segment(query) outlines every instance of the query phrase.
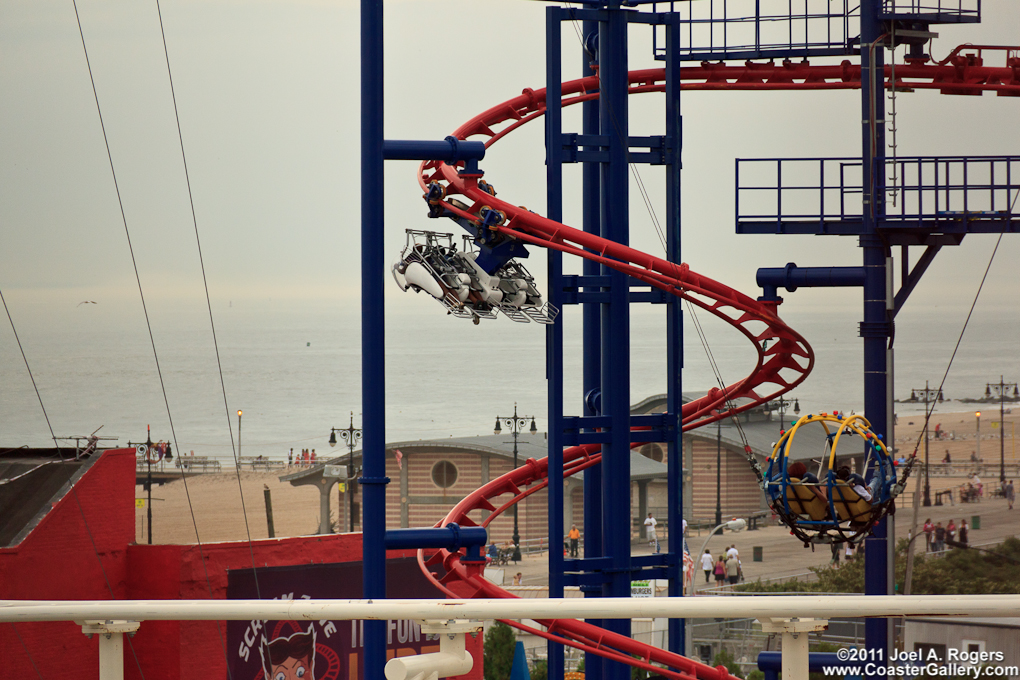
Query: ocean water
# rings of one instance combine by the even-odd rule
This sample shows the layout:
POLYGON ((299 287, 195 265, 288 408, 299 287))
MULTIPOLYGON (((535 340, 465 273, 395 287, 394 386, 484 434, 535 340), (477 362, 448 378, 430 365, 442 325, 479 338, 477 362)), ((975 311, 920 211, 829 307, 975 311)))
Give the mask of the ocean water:
MULTIPOLYGON (((87 435, 101 426, 100 434, 118 437, 118 443, 144 441, 148 424, 154 440, 176 441, 178 450, 230 460, 240 444, 240 454, 285 458, 290 449, 313 448, 328 455, 329 428, 361 423, 360 327, 357 306, 340 302, 292 303, 224 303, 215 312, 226 399, 221 388, 208 318, 201 313, 151 312, 166 399, 142 318, 101 317, 93 323, 49 324, 43 316, 17 329, 56 436, 87 435), (240 438, 236 410, 244 410, 240 438)), ((534 415, 544 431, 546 406, 544 328, 535 324, 516 324, 504 318, 476 325, 446 316, 438 304, 422 297, 392 305, 387 317, 387 441, 487 435, 497 415, 534 415)), ((857 308, 808 311, 787 305, 784 316, 816 349, 816 369, 793 393, 804 412, 827 410, 863 411, 861 341, 857 334, 857 308)), ((1020 379, 1020 319, 987 309, 974 315, 943 389, 948 398, 981 397, 987 382, 1020 379)), ((897 398, 908 398, 911 388, 937 385, 943 377, 966 314, 964 310, 903 313, 897 324, 895 369, 897 398)), ((50 433, 9 325, 0 326, 0 446, 50 446, 50 433)), ((662 309, 635 309, 632 319, 632 402, 664 391, 665 357, 662 309)), ((740 379, 752 368, 753 352, 741 335, 702 313, 701 321, 725 383, 740 379)), ((581 399, 580 313, 571 308, 560 317, 566 332, 566 412, 579 414, 581 399)), ((686 322, 684 391, 705 391, 716 383, 689 316, 686 322)), ((967 404, 946 402, 939 412, 969 411, 967 404)), ((899 413, 920 412, 920 405, 897 404, 899 413)))

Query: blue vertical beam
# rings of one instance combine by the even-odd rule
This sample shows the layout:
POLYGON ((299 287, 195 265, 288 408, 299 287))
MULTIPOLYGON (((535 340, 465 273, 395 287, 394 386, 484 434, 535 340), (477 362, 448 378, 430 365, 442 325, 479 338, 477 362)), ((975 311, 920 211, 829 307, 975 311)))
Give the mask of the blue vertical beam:
MULTIPOLYGON (((563 360, 563 325, 565 315, 561 315, 558 323, 546 325, 548 409, 548 523, 550 548, 549 553, 549 597, 563 598, 564 578, 564 563, 563 552, 560 548, 563 536, 563 360)), ((562 129, 561 19, 563 12, 559 7, 548 7, 547 11, 546 120, 547 184, 547 217, 557 222, 562 222, 562 165, 563 159, 561 137, 562 129)), ((562 288, 562 252, 549 249, 547 254, 549 289, 549 304, 559 308, 562 288)), ((564 650, 562 645, 549 641, 548 646, 547 667, 549 680, 562 680, 564 673, 564 650)))
MULTIPOLYGON (((383 0, 361 0, 361 7, 361 255, 363 450, 363 519, 363 597, 373 599, 386 598, 384 537, 385 531, 385 400, 384 282, 385 270, 383 235, 384 219, 383 110, 383 0)), ((386 621, 365 621, 364 678, 383 678, 386 659, 386 621)))
MULTIPOLYGON (((601 318, 600 303, 586 301, 582 306, 583 380, 584 396, 601 392, 601 318)), ((589 559, 603 556, 602 525, 602 467, 596 466, 584 471, 584 557, 589 559)), ((582 225, 585 232, 597 235, 601 233, 600 198, 600 166, 598 162, 582 162, 582 225)), ((599 25, 597 21, 585 19, 582 23, 583 44, 582 49, 582 77, 594 76, 599 25)), ((598 98, 582 103, 582 132, 586 135, 599 135, 600 108, 598 98)), ((585 654, 585 675, 588 680, 603 680, 603 657, 590 653, 585 654)), ((586 276, 597 276, 601 270, 599 263, 584 259, 582 273, 586 276)), ((583 414, 587 416, 599 415, 592 400, 582 399, 583 414)), ((582 586, 586 597, 601 597, 601 588, 582 586)), ((602 619, 588 619, 589 623, 602 626, 602 619)))
MULTIPOLYGON (((610 597, 630 597, 630 539, 631 535, 630 506, 630 331, 628 277, 605 265, 601 274, 609 277, 608 302, 602 303, 602 415, 609 418, 609 442, 603 445, 603 524, 604 546, 609 562, 603 594, 610 597)), ((627 20, 625 11, 610 8, 599 25, 600 124, 601 133, 608 143, 608 159, 601 165, 602 237, 625 245, 629 243, 628 89, 627 20)), ((627 680, 630 676, 630 667, 617 662, 604 663, 605 677, 611 680, 627 680)), ((630 620, 606 620, 605 628, 630 637, 630 620)))
MULTIPOLYGON (((864 347, 864 388, 865 414, 876 433, 888 434, 887 354, 886 350, 889 331, 886 304, 886 283, 887 249, 878 235, 877 228, 884 216, 884 171, 875 162, 876 156, 884 155, 884 102, 883 47, 868 48, 883 35, 883 28, 879 20, 880 0, 861 0, 862 107, 862 151, 865 185, 870 199, 864 206, 864 233, 860 239, 865 272, 864 291, 864 318, 861 328, 864 347), (877 74, 873 84, 870 75, 872 66, 877 74)), ((875 528, 873 535, 865 541, 865 594, 870 595, 888 595, 890 591, 887 520, 883 519, 875 528)), ((889 651, 887 619, 867 619, 865 626, 865 640, 867 649, 889 651)))
MULTIPOLYGON (((670 565, 669 597, 683 597, 682 559, 684 548, 684 538, 681 532, 683 513, 683 453, 681 424, 683 347, 682 308, 681 299, 671 295, 666 311, 667 320, 667 410, 674 433, 668 443, 668 500, 667 521, 669 529, 668 540, 668 552, 680 562, 670 565)), ((682 127, 679 48, 680 32, 679 13, 671 13, 666 29, 666 135, 671 146, 666 165, 667 178, 666 215, 667 245, 667 259, 673 263, 681 263, 681 209, 682 127)), ((685 651, 685 619, 670 619, 668 631, 668 650, 682 655, 685 651)))

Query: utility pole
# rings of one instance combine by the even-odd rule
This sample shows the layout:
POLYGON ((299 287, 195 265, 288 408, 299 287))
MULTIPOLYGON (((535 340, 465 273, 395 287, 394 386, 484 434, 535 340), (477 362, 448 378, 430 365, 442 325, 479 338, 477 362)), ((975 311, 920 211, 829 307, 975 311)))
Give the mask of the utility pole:
POLYGON ((1018 390, 1018 383, 1005 383, 1001 375, 999 384, 989 383, 986 384, 985 397, 998 396, 1000 405, 1000 419, 999 423, 1000 435, 1000 488, 1004 488, 1006 480, 1004 464, 1004 402, 1009 390, 1012 389, 1014 398, 1020 397, 1020 390, 1018 390))
POLYGON ((911 401, 922 401, 925 405, 925 417, 923 433, 925 459, 924 492, 923 505, 927 507, 931 506, 929 475, 929 452, 928 429, 928 404, 936 401, 940 403, 944 401, 941 389, 929 389, 929 384, 927 379, 924 390, 916 389, 911 390, 911 401))
POLYGON ((347 465, 347 480, 346 480, 348 500, 349 531, 354 532, 355 519, 354 496, 354 484, 353 454, 356 447, 363 437, 363 429, 353 427, 353 411, 351 411, 349 428, 340 429, 332 427, 329 442, 330 447, 335 447, 337 441, 336 437, 338 433, 349 450, 347 465))
MULTIPOLYGON (((530 417, 531 422, 529 433, 534 434, 538 431, 534 416, 519 416, 517 412, 517 405, 515 401, 514 408, 514 413, 512 417, 496 416, 494 431, 496 435, 501 434, 501 423, 510 428, 513 439, 514 470, 518 468, 518 436, 530 417)), ((514 550, 512 558, 515 563, 521 560, 518 514, 518 502, 513 505, 513 518, 514 522, 512 539, 514 544, 514 550)), ((550 547, 554 538, 550 536, 550 547)))
POLYGON ((717 492, 716 513, 715 522, 717 526, 722 524, 721 497, 721 437, 721 420, 717 422, 717 481, 717 492))

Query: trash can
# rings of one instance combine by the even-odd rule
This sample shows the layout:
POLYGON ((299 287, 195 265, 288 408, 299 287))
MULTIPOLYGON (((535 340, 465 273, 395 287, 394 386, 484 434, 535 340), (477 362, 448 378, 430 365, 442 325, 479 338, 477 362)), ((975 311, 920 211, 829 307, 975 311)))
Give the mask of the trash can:
POLYGON ((763 562, 763 547, 759 546, 753 546, 753 562, 763 562))
POLYGON ((981 529, 981 516, 971 516, 971 529, 976 530, 981 529))

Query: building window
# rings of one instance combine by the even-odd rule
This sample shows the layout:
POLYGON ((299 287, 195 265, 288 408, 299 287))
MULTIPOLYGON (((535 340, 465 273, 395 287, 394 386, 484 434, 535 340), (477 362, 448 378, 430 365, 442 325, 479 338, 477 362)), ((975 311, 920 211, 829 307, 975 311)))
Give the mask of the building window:
POLYGON ((448 488, 452 486, 456 483, 458 476, 458 471, 455 465, 449 461, 445 460, 441 460, 434 465, 432 469, 431 476, 434 483, 441 488, 448 488))
POLYGON ((645 457, 660 463, 664 460, 664 452, 662 447, 656 443, 648 443, 639 448, 639 453, 645 457))

